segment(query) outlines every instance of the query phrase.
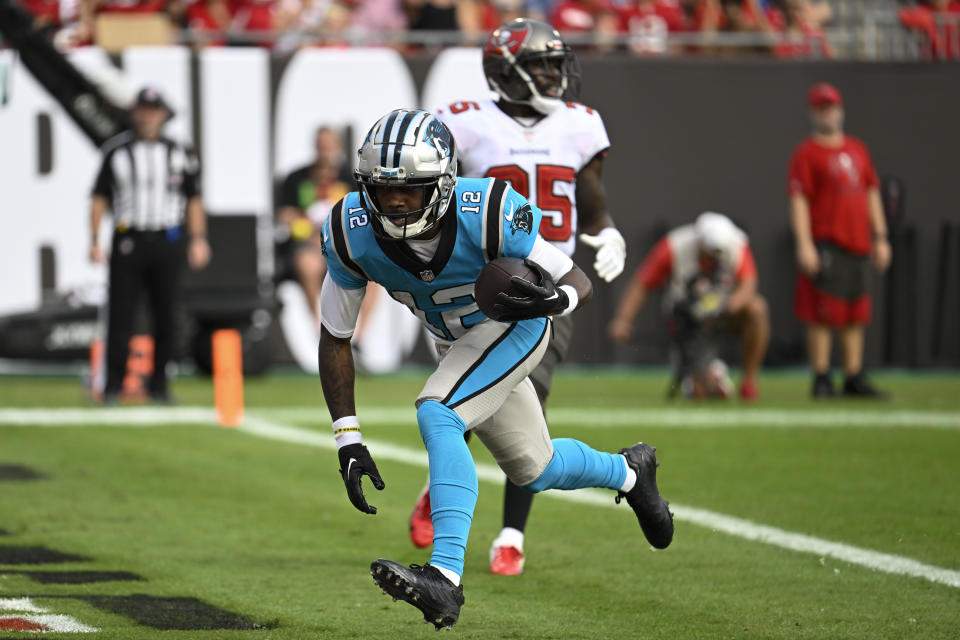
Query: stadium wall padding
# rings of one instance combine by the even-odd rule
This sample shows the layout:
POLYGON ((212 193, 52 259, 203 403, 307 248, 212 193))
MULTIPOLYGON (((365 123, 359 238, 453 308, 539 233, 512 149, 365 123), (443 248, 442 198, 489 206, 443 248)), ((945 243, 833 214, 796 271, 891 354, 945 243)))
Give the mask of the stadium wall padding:
MULTIPOLYGON (((802 328, 793 318, 793 246, 789 231, 785 173, 792 148, 807 134, 806 91, 814 81, 832 81, 844 93, 848 132, 866 140, 881 177, 897 177, 905 187, 905 216, 893 233, 894 267, 887 281, 878 282, 874 324, 868 334, 868 364, 928 365, 960 363, 960 161, 960 76, 955 65, 705 60, 645 60, 627 57, 583 55, 583 102, 601 111, 613 144, 604 169, 612 213, 628 242, 627 273, 611 285, 596 283, 595 301, 578 313, 576 337, 569 356, 570 362, 662 364, 666 357, 666 335, 657 298, 652 299, 638 321, 636 341, 616 350, 604 338, 604 327, 628 278, 661 234, 709 209, 726 213, 749 232, 760 272, 760 288, 771 304, 773 334, 768 362, 796 365, 804 360, 802 328)), ((312 130, 321 123, 346 128, 357 141, 378 113, 415 102, 426 108, 485 94, 477 50, 459 49, 403 59, 391 50, 306 50, 291 58, 271 58, 265 68, 262 51, 207 50, 189 59, 173 47, 168 65, 162 49, 129 50, 115 62, 133 86, 153 80, 171 88, 178 116, 171 126, 180 135, 191 130, 200 147, 210 202, 222 204, 213 214, 251 217, 251 224, 215 225, 236 236, 221 241, 248 250, 253 261, 266 259, 255 247, 253 218, 265 215, 262 187, 309 158, 312 130), (243 158, 241 176, 251 176, 251 167, 262 167, 271 174, 237 186, 230 158, 243 158), (239 58, 251 59, 252 75, 244 76, 239 58), (268 100, 250 95, 251 91, 269 91, 268 100), (235 196, 249 191, 255 195, 250 202, 235 196), (220 68, 229 69, 230 77, 215 77, 220 68), (268 158, 244 157, 251 150, 268 158)), ((22 273, 18 283, 6 282, 0 290, 0 314, 24 311, 41 303, 38 250, 42 244, 55 248, 58 284, 73 287, 104 275, 85 264, 87 194, 99 157, 68 118, 16 68, 10 102, 0 109, 0 135, 9 143, 0 157, 4 218, 13 220, 13 236, 0 241, 0 259, 7 273, 22 273), (40 176, 38 120, 51 119, 52 170, 40 176)), ((575 258, 591 274, 592 253, 581 248, 575 258)), ((215 286, 216 272, 203 278, 205 287, 215 286)), ((250 273, 263 274, 262 263, 250 273)))
MULTIPOLYGON (((768 362, 785 364, 804 361, 803 332, 792 311, 795 270, 788 211, 787 166, 792 149, 808 132, 806 96, 810 84, 828 80, 841 90, 845 103, 847 132, 867 142, 880 177, 897 177, 905 187, 905 214, 894 230, 893 296, 887 296, 887 282, 875 279, 874 321, 867 335, 866 362, 904 365, 960 363, 960 161, 960 74, 956 65, 846 63, 809 63, 705 61, 656 61, 584 59, 584 101, 603 113, 613 145, 605 168, 611 211, 629 241, 628 272, 634 270, 662 231, 693 219, 702 210, 726 212, 749 233, 760 273, 760 289, 771 304, 772 336, 768 362), (940 265, 945 221, 951 230, 945 269, 940 265)), ((663 330, 656 303, 645 309, 641 326, 645 339, 630 348, 614 350, 600 333, 625 283, 623 277, 611 286, 601 284, 595 301, 577 318, 581 326, 571 359, 632 362, 662 361, 663 330)), ((588 267, 591 257, 580 247, 577 262, 588 267)))

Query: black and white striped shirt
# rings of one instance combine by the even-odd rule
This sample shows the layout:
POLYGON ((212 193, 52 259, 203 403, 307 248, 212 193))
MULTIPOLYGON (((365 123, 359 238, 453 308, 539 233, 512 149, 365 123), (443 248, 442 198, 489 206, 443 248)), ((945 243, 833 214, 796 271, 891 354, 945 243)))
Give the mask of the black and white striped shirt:
POLYGON ((154 141, 139 139, 130 131, 118 134, 103 145, 103 161, 92 193, 109 199, 116 226, 140 230, 163 230, 182 224, 188 199, 200 195, 199 162, 193 150, 189 147, 164 137, 154 141))

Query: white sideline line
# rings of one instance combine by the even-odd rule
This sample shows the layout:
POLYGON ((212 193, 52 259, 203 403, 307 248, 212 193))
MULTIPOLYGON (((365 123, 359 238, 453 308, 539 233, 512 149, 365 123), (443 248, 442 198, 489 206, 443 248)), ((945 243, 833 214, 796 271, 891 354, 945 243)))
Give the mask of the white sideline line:
MULTIPOLYGON (((851 410, 734 408, 712 409, 638 409, 634 410, 557 408, 549 411, 549 423, 554 426, 573 426, 585 428, 640 426, 677 428, 725 428, 748 427, 779 428, 886 428, 909 429, 923 428, 960 430, 960 412, 899 410, 895 411, 851 410)), ((200 424, 214 421, 214 410, 208 407, 92 407, 88 408, 14 408, 0 409, 0 425, 62 426, 85 425, 92 422, 112 426, 151 426, 157 424, 200 424)), ((396 406, 360 407, 358 414, 363 423, 395 422, 415 425, 415 411, 411 405, 396 406)), ((329 416, 324 408, 302 407, 285 409, 256 409, 249 413, 281 421, 312 422, 327 425, 329 416)))
MULTIPOLYGON (((686 428, 777 427, 782 428, 805 427, 832 428, 867 427, 890 428, 932 428, 960 430, 960 412, 898 410, 894 411, 833 410, 799 408, 795 409, 731 408, 705 409, 686 408, 680 409, 605 409, 549 408, 548 413, 548 424, 592 428, 643 426, 686 428)), ((415 424, 415 410, 412 405, 384 407, 360 407, 357 412, 362 422, 372 423, 397 422, 415 424)), ((329 422, 329 416, 324 408, 259 409, 258 414, 285 421, 329 422)))
POLYGON ((149 427, 170 424, 202 424, 216 422, 214 408, 194 407, 168 407, 164 408, 150 407, 92 407, 90 408, 22 408, 0 409, 0 426, 87 426, 94 424, 109 426, 140 426, 149 427))
MULTIPOLYGON (((960 589, 960 571, 929 565, 906 557, 888 554, 789 531, 702 509, 671 503, 675 519, 734 536, 795 551, 830 557, 882 572, 919 578, 960 589)), ((259 418, 249 418, 240 430, 264 438, 332 450, 336 448, 332 439, 326 434, 274 423, 259 418)), ((427 453, 369 439, 366 443, 374 450, 377 458, 388 459, 427 468, 427 453)), ((606 507, 615 507, 612 492, 589 489, 576 491, 550 491, 544 494, 557 499, 606 507)), ((505 477, 499 468, 485 463, 477 463, 477 473, 480 480, 502 484, 505 477)))
MULTIPOLYGON (((830 557, 881 572, 919 578, 960 589, 960 571, 930 565, 902 556, 884 553, 788 531, 711 511, 672 503, 671 507, 678 520, 745 539, 800 552, 830 557)), ((0 424, 52 426, 58 425, 78 426, 108 423, 115 426, 159 426, 175 424, 216 425, 212 409, 194 408, 112 408, 108 409, 30 409, 0 410, 0 424), (108 421, 104 416, 112 416, 108 421)), ((248 416, 239 431, 271 440, 331 450, 337 448, 329 433, 276 423, 258 416, 248 416)), ((412 449, 377 440, 367 440, 379 459, 387 459, 426 468, 427 456, 425 451, 412 449)), ((551 491, 545 495, 558 499, 606 507, 615 506, 610 492, 589 489, 571 492, 551 491)), ((477 466, 478 479, 502 485, 504 476, 498 467, 480 462, 477 466)))

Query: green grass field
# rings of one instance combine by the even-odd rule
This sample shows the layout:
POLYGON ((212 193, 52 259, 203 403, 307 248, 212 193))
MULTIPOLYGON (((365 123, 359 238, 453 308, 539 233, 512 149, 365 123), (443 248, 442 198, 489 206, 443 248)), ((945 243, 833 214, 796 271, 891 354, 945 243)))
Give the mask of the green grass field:
MULTIPOLYGON (((461 638, 781 638, 944 639, 960 637, 960 375, 878 373, 876 381, 895 395, 883 402, 810 402, 806 374, 770 374, 761 380, 762 401, 754 408, 736 402, 695 404, 664 400, 665 373, 565 371, 556 380, 549 415, 554 436, 577 437, 600 449, 615 450, 641 439, 658 446, 660 489, 678 507, 675 541, 667 551, 651 551, 627 505, 614 506, 612 492, 579 503, 556 491, 537 498, 528 528, 526 574, 513 579, 487 573, 487 550, 500 525, 501 492, 480 442, 471 443, 482 474, 464 579, 466 604, 452 633, 461 638), (751 538, 750 523, 815 538, 811 553, 751 538), (849 562, 828 553, 828 542, 841 543, 863 561, 849 562), (708 523, 722 515, 734 518, 731 532, 708 523), (919 576, 888 573, 909 560, 919 576)), ((429 558, 407 538, 407 518, 427 472, 411 405, 426 375, 420 371, 358 380, 362 430, 388 487, 367 493, 380 514, 364 517, 346 499, 317 378, 301 375, 279 375, 246 381, 247 425, 237 430, 212 424, 212 384, 205 378, 180 378, 175 385, 179 408, 99 409, 87 401, 77 379, 0 377, 0 470, 20 465, 43 476, 35 479, 0 478, 0 625, 24 612, 23 600, 100 630, 89 635, 44 633, 48 638, 434 638, 434 631, 414 608, 381 595, 367 572, 375 557, 421 563, 429 558), (43 583, 55 572, 130 572, 142 578, 73 584, 43 583), (25 547, 40 547, 83 557, 68 561, 31 555, 25 547), (255 626, 248 630, 159 630, 190 626, 255 626), (205 616, 201 602, 221 612, 205 616)), ((14 631, 0 631, 0 638, 38 636, 14 631)))

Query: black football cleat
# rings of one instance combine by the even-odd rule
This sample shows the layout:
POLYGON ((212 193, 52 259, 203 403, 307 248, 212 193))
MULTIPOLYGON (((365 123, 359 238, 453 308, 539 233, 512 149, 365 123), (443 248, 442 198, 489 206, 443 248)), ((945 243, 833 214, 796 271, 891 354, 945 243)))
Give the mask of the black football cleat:
POLYGON ((375 582, 385 594, 391 595, 395 601, 401 599, 419 609, 424 615, 424 622, 433 623, 437 631, 445 627, 451 629, 458 619, 461 607, 464 603, 463 586, 455 586, 435 567, 428 564, 422 566, 414 564, 407 567, 386 559, 378 559, 371 564, 371 574, 375 582))
POLYGON ((618 492, 616 499, 617 504, 624 497, 635 512, 646 539, 655 548, 664 549, 671 543, 674 531, 673 515, 669 510, 667 501, 662 498, 656 484, 656 469, 659 465, 655 457, 655 448, 641 442, 629 448, 621 449, 619 453, 625 456, 628 464, 637 473, 637 482, 629 492, 618 492))
POLYGON ((866 398, 883 399, 887 397, 887 393, 879 390, 874 387, 862 372, 852 376, 850 376, 845 379, 843 387, 843 395, 846 397, 855 397, 866 398))
POLYGON ((815 399, 828 398, 833 398, 836 394, 833 383, 829 374, 815 374, 810 395, 815 399))
POLYGON ((175 399, 168 391, 151 391, 149 395, 149 401, 153 404, 169 406, 173 406, 177 404, 175 399))

